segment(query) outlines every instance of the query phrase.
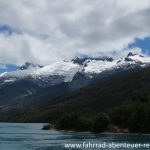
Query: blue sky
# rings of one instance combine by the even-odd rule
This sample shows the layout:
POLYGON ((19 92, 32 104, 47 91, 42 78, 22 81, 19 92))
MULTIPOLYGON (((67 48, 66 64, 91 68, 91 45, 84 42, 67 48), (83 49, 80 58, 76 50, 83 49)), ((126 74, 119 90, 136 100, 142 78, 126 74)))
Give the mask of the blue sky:
POLYGON ((7 67, 3 69, 1 67, 0 72, 0 73, 13 71, 17 69, 17 66, 16 65, 12 65, 10 64, 5 66, 7 67))
POLYGON ((134 43, 129 44, 129 46, 127 47, 132 48, 137 47, 141 48, 143 53, 150 55, 150 37, 147 37, 143 39, 136 38, 134 43))

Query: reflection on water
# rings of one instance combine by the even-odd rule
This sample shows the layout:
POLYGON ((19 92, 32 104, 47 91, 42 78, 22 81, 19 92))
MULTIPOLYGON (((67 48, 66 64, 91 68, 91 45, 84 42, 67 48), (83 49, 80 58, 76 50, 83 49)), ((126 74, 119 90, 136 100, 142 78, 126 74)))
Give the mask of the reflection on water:
POLYGON ((150 135, 141 135, 121 134, 94 134, 86 132, 82 133, 73 132, 57 131, 47 131, 41 130, 43 124, 24 124, 0 123, 0 150, 65 150, 64 144, 69 143, 81 143, 85 141, 85 142, 98 143, 104 142, 109 143, 114 142, 119 143, 117 142, 136 143, 149 143, 150 141, 150 135))

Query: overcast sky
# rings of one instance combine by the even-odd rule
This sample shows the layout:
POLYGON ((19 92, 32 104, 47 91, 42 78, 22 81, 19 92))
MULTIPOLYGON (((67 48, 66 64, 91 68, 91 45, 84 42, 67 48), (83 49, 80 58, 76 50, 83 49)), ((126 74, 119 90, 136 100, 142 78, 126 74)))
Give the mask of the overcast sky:
MULTIPOLYGON (((27 61, 38 63, 44 65, 46 65, 59 60, 69 59, 75 55, 91 53, 92 54, 102 52, 106 54, 115 52, 119 55, 124 54, 123 50, 127 48, 129 43, 134 42, 135 38, 143 39, 144 38, 150 36, 150 0, 80 0, 0 0, 0 61, 6 63, 17 64, 21 64, 27 61)), ((141 51, 139 48, 134 51, 141 51)))

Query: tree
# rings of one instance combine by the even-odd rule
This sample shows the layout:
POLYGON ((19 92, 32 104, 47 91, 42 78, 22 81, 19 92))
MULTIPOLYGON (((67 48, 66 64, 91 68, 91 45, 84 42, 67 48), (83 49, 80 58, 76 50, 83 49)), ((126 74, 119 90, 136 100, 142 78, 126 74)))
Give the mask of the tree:
POLYGON ((103 112, 99 114, 98 114, 95 119, 94 124, 93 131, 96 132, 103 132, 108 130, 109 128, 110 123, 111 123, 109 115, 103 112))
POLYGON ((78 116, 75 114, 66 114, 64 115, 57 121, 56 128, 62 130, 74 130, 74 127, 77 126, 78 116))

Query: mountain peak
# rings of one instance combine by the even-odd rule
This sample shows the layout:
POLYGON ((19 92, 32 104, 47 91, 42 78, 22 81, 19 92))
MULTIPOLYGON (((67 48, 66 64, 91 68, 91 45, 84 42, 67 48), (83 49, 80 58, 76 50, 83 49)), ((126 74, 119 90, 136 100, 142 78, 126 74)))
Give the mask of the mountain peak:
POLYGON ((128 57, 138 55, 135 53, 129 52, 127 56, 128 57))
POLYGON ((70 61, 73 61, 71 62, 81 65, 83 65, 85 61, 90 60, 95 60, 100 61, 98 60, 112 62, 114 59, 112 57, 104 56, 100 56, 102 57, 76 57, 70 61))
POLYGON ((18 68, 21 70, 25 70, 35 68, 42 68, 43 66, 29 62, 24 62, 26 63, 18 68))

